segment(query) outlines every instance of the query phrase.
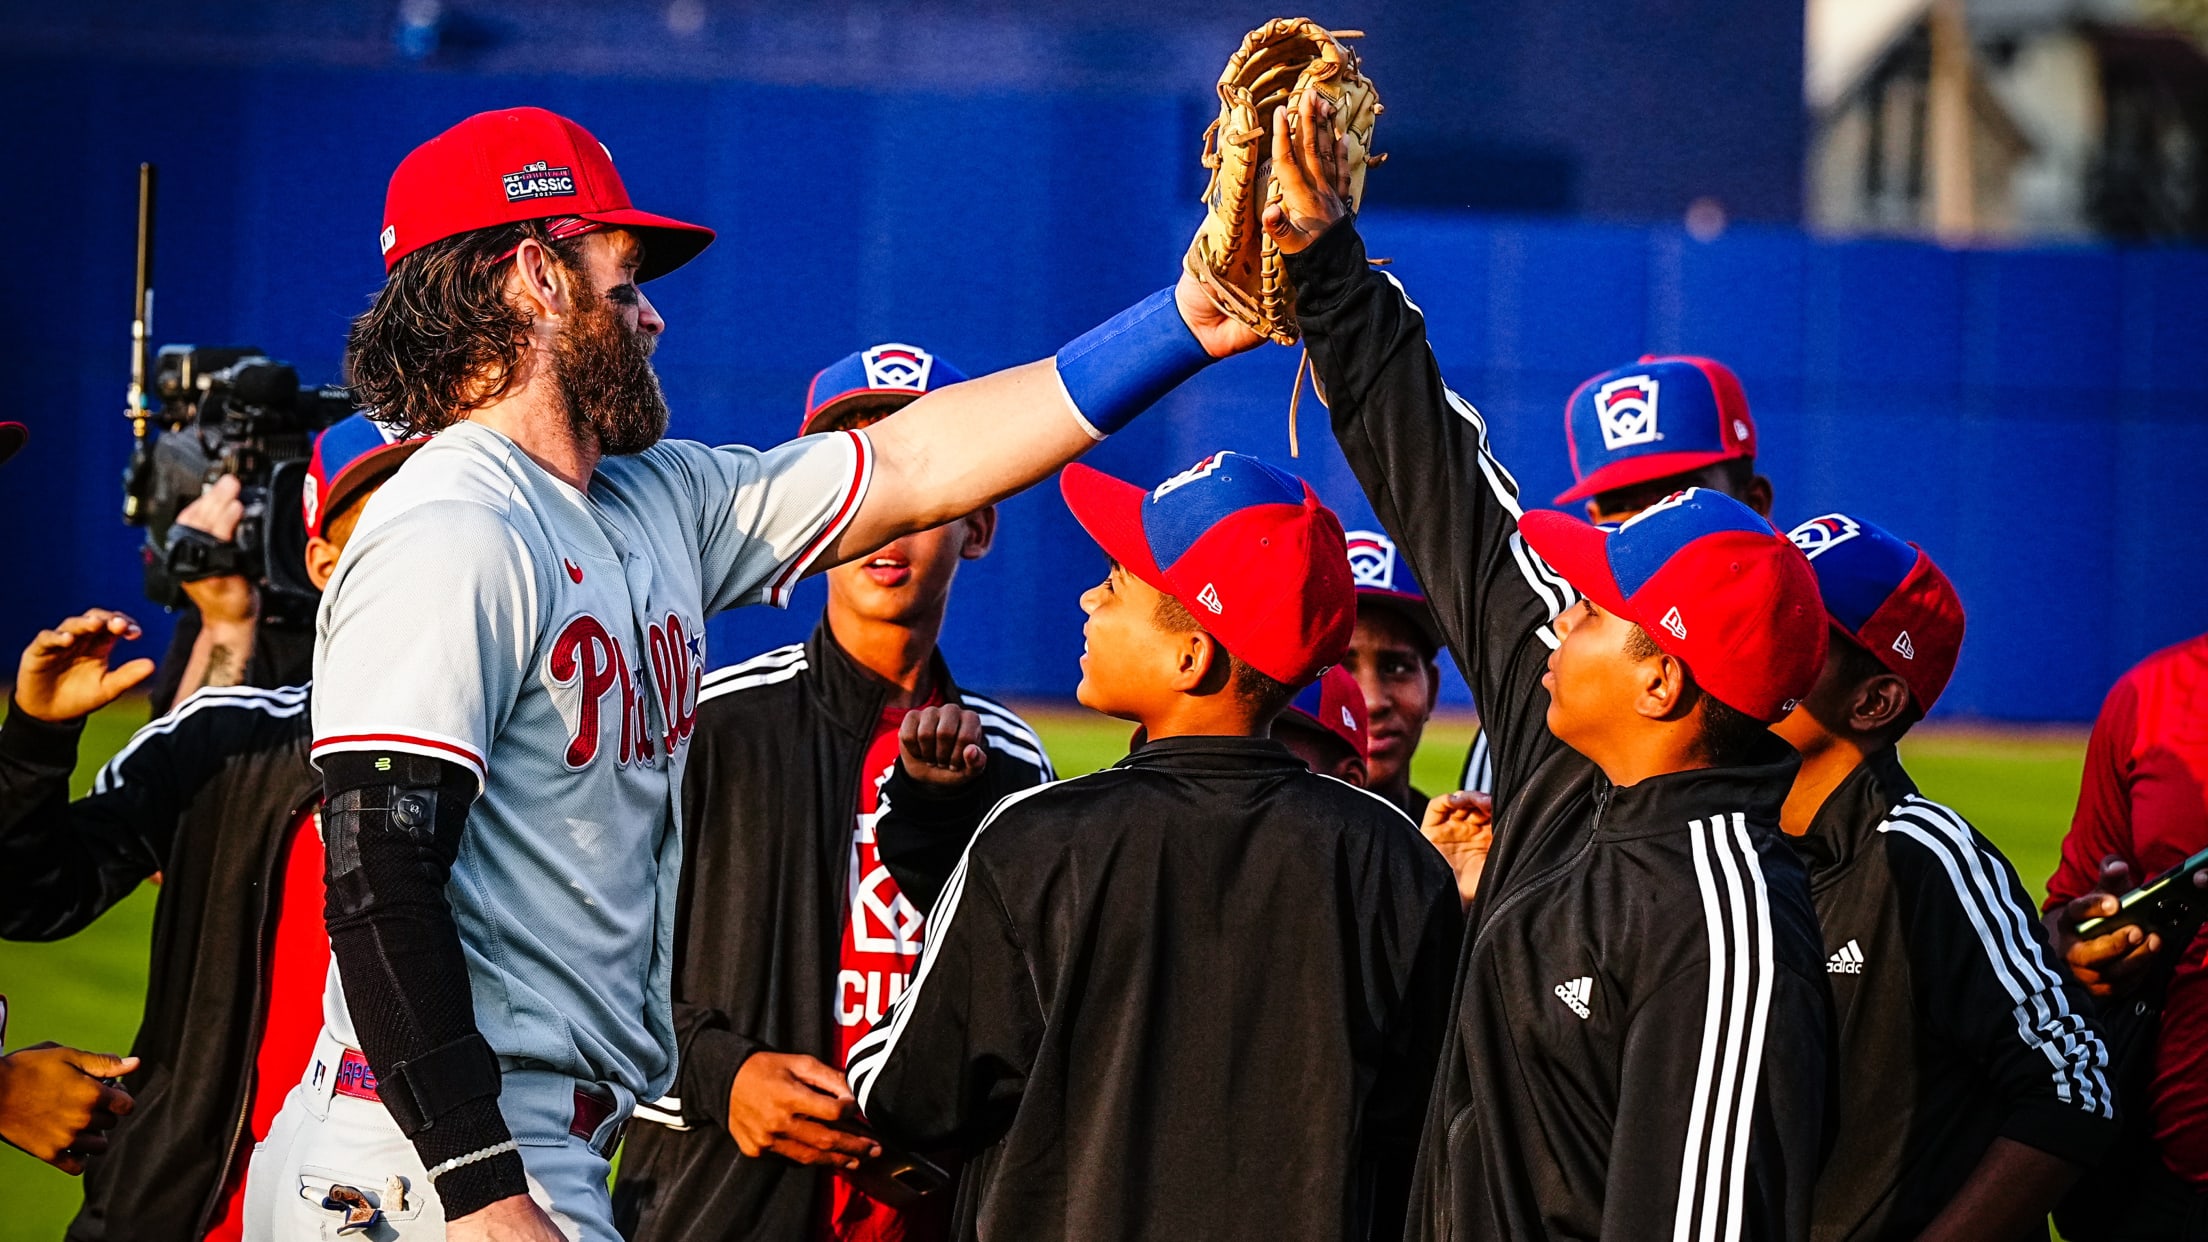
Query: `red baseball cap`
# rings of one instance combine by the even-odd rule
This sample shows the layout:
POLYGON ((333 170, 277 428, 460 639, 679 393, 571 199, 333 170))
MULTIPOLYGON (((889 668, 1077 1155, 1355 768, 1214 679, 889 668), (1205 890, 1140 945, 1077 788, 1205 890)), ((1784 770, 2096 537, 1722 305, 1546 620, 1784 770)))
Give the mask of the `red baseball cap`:
POLYGON ((1696 470, 1733 458, 1755 456, 1756 430, 1740 381, 1725 364, 1705 357, 1647 355, 1632 364, 1606 371, 1582 383, 1568 399, 1566 417, 1567 444, 1576 483, 1554 499, 1558 505, 1578 501, 1606 492, 1696 470))
POLYGON ((29 438, 26 425, 15 422, 0 422, 0 462, 4 462, 22 448, 29 438))
POLYGON ((1957 663, 1965 625, 1963 606, 1952 583, 1924 551, 1867 521, 1834 512, 1805 522, 1789 532, 1788 539, 1806 555, 1816 575, 1825 609, 1833 624, 1907 684, 1919 710, 1927 713, 1943 692, 1957 663))
MULTIPOLYGON (((535 219, 574 218, 591 226, 627 228, 643 237, 647 250, 637 279, 648 280, 666 274, 696 256, 715 237, 711 229, 636 210, 606 148, 579 124, 539 107, 478 113, 412 150, 390 178, 380 242, 388 273, 407 255, 431 243, 474 230, 535 219)), ((566 233, 589 232, 591 227, 575 226, 566 233)))
POLYGON ((426 436, 400 440, 388 427, 358 412, 324 429, 316 438, 301 491, 302 515, 308 533, 323 536, 329 516, 342 511, 363 489, 379 483, 429 440, 426 436))
POLYGON ((1078 522, 1128 572, 1179 601, 1233 655, 1277 681, 1299 686, 1342 657, 1354 632, 1356 606, 1342 526, 1303 480, 1246 455, 1219 451, 1149 491, 1076 463, 1060 473, 1062 495, 1078 522))
POLYGON ((1341 739, 1361 760, 1369 761, 1369 718, 1363 692, 1356 680, 1343 666, 1337 664, 1328 667, 1314 682, 1296 695, 1282 716, 1341 739))
POLYGON ((1577 590, 1604 609, 1638 624, 1658 647, 1682 660, 1702 688, 1726 705, 1770 723, 1789 713, 1820 677, 1830 631, 1815 572, 1802 552, 1747 506, 1710 488, 1692 488, 1672 495, 1610 531, 1552 510, 1525 513, 1518 525, 1526 543, 1577 590))

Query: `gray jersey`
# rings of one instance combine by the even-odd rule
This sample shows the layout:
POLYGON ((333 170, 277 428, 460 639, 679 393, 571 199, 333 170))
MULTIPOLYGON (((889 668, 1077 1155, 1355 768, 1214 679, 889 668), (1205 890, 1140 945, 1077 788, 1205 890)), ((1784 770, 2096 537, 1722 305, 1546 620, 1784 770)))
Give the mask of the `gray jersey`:
MULTIPOLYGON (((671 1084, 676 1047, 670 1012, 670 969, 679 862, 679 788, 705 660, 704 617, 746 603, 784 604, 797 578, 853 517, 871 476, 871 447, 862 432, 815 435, 765 451, 673 441, 602 462, 584 494, 551 476, 495 430, 461 421, 421 450, 369 501, 323 600, 315 662, 314 755, 368 749, 426 754, 470 767, 482 782, 446 889, 468 963, 477 1025, 506 1068, 550 1069, 654 1099, 671 1084)), ((357 1047, 334 962, 324 1009, 331 1032, 357 1047)))

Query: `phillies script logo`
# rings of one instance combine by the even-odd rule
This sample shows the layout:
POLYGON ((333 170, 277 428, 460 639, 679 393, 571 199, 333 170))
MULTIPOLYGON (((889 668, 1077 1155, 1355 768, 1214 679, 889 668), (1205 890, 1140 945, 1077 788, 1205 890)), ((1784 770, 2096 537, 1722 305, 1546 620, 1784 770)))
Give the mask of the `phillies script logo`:
POLYGON ((554 640, 546 668, 553 679, 563 685, 579 685, 580 706, 563 760, 570 769, 583 769, 599 755, 606 697, 619 692, 613 707, 621 718, 614 758, 617 766, 650 765, 662 747, 670 756, 694 732, 703 670, 702 638, 688 634, 680 617, 672 613, 646 627, 650 669, 632 669, 621 643, 594 617, 586 613, 569 621, 554 640), (648 689, 655 693, 663 725, 656 738, 651 726, 648 689))

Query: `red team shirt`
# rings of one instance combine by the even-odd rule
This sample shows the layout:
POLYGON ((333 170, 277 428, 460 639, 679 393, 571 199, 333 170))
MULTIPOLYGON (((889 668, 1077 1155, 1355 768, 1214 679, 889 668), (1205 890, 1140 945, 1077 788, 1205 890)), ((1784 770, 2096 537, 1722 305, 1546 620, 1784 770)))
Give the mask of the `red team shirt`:
POLYGON ((247 1134, 241 1135, 223 1206, 205 1237, 226 1242, 242 1238, 246 1161, 255 1143, 265 1138, 270 1125, 309 1060, 322 1025, 322 998, 330 957, 324 918, 324 851, 314 811, 295 818, 277 864, 277 923, 269 960, 267 1004, 256 1059, 247 1134))
MULTIPOLYGON (((922 914, 905 899, 888 869, 880 861, 873 827, 881 811, 880 792, 898 757, 898 730, 909 709, 892 707, 882 713, 862 765, 837 981, 832 994, 837 1066, 844 1065, 853 1046, 885 1015, 909 981, 922 951, 922 914)), ((815 1237, 822 1242, 933 1242, 948 1236, 950 1205, 947 1196, 938 1196, 916 1210, 900 1211, 875 1202, 837 1176, 823 1202, 824 1216, 815 1237)), ((940 704, 940 694, 931 696, 926 705, 940 704)))
MULTIPOLYGON (((2208 634, 2151 655, 2122 677, 2110 693, 2091 734, 2078 809, 2057 871, 2049 883, 2049 908, 2093 890, 2103 857, 2114 855, 2128 862, 2136 885, 2208 847, 2208 671, 2208 634)), ((2151 1110, 2152 1128, 2167 1166, 2197 1189, 2208 1190, 2208 959, 2208 933, 2188 946, 2170 984, 2156 1053, 2151 1110)))

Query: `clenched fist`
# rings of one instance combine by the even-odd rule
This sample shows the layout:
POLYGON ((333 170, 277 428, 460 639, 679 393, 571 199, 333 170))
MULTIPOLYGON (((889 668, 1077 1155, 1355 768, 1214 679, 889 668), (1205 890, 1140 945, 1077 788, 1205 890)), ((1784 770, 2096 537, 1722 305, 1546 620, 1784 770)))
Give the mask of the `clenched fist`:
POLYGON ((1420 827, 1422 833, 1441 853, 1457 877, 1461 901, 1468 907, 1476 894, 1484 864, 1492 844, 1493 803, 1489 794, 1459 791, 1431 798, 1420 827))
POLYGON ((956 704, 918 708, 906 714, 899 730, 900 757, 907 774, 923 783, 945 789, 961 786, 978 776, 987 764, 987 752, 983 744, 981 715, 956 704))

